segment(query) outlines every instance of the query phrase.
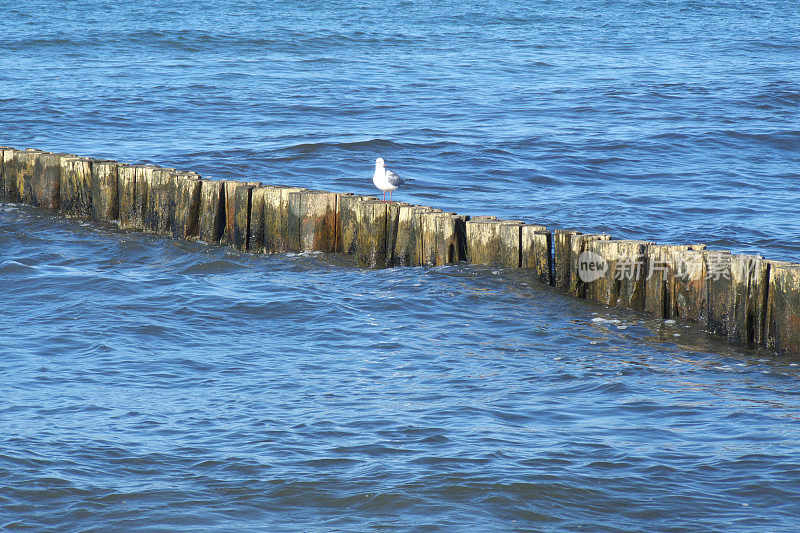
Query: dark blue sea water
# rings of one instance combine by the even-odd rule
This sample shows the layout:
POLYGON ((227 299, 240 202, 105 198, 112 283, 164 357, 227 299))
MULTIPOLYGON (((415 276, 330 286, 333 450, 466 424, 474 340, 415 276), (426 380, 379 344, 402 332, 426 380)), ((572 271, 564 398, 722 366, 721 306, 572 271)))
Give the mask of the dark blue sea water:
MULTIPOLYGON (((789 531, 800 529, 800 368, 795 361, 725 343, 687 324, 660 321, 571 300, 514 272, 460 266, 375 270, 354 269, 331 255, 251 256, 220 247, 131 234, 54 216, 36 208, 0 203, 0 528, 44 530, 278 530, 789 531)), ((474 215, 492 214, 560 227, 676 243, 695 243, 796 261, 800 255, 800 4, 784 1, 565 2, 291 2, 148 0, 129 2, 36 0, 4 6, 0 35, 0 143, 196 170, 204 175, 370 194, 374 157, 416 182, 394 198, 474 215)))

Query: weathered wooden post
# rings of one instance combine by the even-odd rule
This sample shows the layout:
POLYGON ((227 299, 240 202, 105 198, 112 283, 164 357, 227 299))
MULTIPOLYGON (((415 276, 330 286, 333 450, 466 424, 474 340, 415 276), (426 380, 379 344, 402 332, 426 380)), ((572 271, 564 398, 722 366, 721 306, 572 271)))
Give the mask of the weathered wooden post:
POLYGON ((703 251, 695 250, 683 250, 675 253, 676 263, 674 304, 672 316, 703 324, 707 323, 707 313, 708 307, 707 300, 706 265, 703 255, 703 251))
POLYGON ((92 178, 91 161, 87 158, 77 157, 61 157, 61 168, 59 190, 59 197, 60 210, 66 217, 86 219, 90 218, 93 210, 92 203, 92 178))
POLYGON ((800 354, 800 264, 775 261, 769 261, 769 276, 768 297, 766 311, 766 323, 765 342, 766 346, 782 354, 800 354))
POLYGON ((371 197, 348 194, 339 195, 339 231, 337 237, 337 250, 344 254, 351 255, 355 255, 357 248, 359 226, 358 219, 358 203, 371 197))
POLYGON ((144 230, 144 220, 145 204, 147 197, 147 185, 145 177, 146 168, 156 168, 151 166, 120 164, 118 168, 118 179, 119 213, 118 224, 120 229, 140 231, 144 230))
POLYGON ((235 195, 236 188, 245 183, 237 181, 227 180, 223 182, 223 191, 224 219, 225 227, 221 243, 233 246, 234 234, 234 229, 236 208, 235 195))
POLYGON ((201 183, 199 175, 193 172, 186 172, 180 171, 174 177, 175 182, 172 230, 172 236, 177 239, 194 240, 199 237, 199 218, 201 183))
MULTIPOLYGON (((401 207, 409 204, 402 202, 388 202, 387 211, 386 266, 390 267, 398 265, 397 246, 399 229, 400 211, 401 207)), ((342 198, 340 198, 340 228, 342 224, 341 218, 342 214, 342 198)))
POLYGON ((0 171, 2 172, 0 182, 0 196, 12 201, 20 201, 16 184, 16 169, 14 163, 16 149, 11 147, 3 147, 0 157, 0 171))
POLYGON ((155 167, 145 172, 143 179, 146 184, 147 194, 145 205, 144 228, 145 232, 161 235, 171 235, 173 215, 171 207, 175 193, 174 169, 167 169, 155 167))
POLYGON ((387 232, 387 222, 388 208, 387 203, 376 199, 365 199, 355 205, 358 226, 356 248, 357 264, 362 267, 373 268, 386 268, 387 232))
POLYGON ((729 251, 706 250, 703 255, 705 261, 707 302, 707 321, 704 325, 712 332, 722 336, 727 336, 730 310, 732 282, 731 265, 731 255, 729 251))
MULTIPOLYGON (((567 237, 564 233, 562 238, 570 243, 571 249, 569 256, 566 261, 569 275, 567 291, 574 297, 579 298, 586 298, 586 283, 581 277, 580 273, 582 264, 584 261, 582 254, 589 250, 590 243, 600 240, 605 241, 610 240, 610 236, 603 234, 583 234, 575 232, 567 237)), ((558 253, 565 253, 563 250, 558 253)))
POLYGON ((519 268, 521 264, 521 236, 523 221, 513 220, 500 220, 484 217, 475 217, 466 222, 467 259, 471 264, 488 265, 494 265, 513 268, 519 268))
POLYGON ((769 263, 760 256, 746 255, 732 255, 731 260, 731 297, 729 305, 728 330, 728 339, 732 342, 739 342, 755 344, 764 344, 765 332, 765 321, 769 282, 768 267, 769 263))
POLYGON ((644 241, 622 240, 601 240, 597 239, 586 242, 586 249, 602 257, 607 266, 606 270, 596 281, 586 282, 586 298, 610 306, 641 311, 645 310, 647 265, 647 254, 650 243, 644 241))
POLYGON ((59 190, 61 175, 61 154, 53 154, 33 149, 28 149, 24 151, 16 151, 14 157, 17 175, 17 189, 20 200, 24 203, 53 209, 57 209, 59 200, 59 190))
POLYGON ((290 195, 307 189, 277 186, 264 192, 264 244, 266 253, 278 253, 295 251, 289 239, 297 236, 297 230, 293 230, 295 223, 299 225, 299 221, 292 219, 290 211, 290 195))
POLYGON ((219 243, 222 237, 224 230, 224 203, 223 182, 216 180, 201 180, 200 187, 199 214, 199 240, 208 243, 219 243))
POLYGON ((248 242, 248 251, 255 253, 265 253, 264 234, 265 226, 264 221, 265 203, 266 191, 275 187, 268 185, 262 185, 251 190, 251 201, 248 242))
POLYGON ((555 230, 553 237, 554 286, 565 290, 569 290, 572 277, 572 241, 573 237, 581 233, 577 231, 567 230, 555 230))
POLYGON ((239 184, 234 191, 234 210, 233 231, 230 244, 239 251, 247 251, 249 242, 251 209, 252 205, 252 193, 254 186, 246 184, 239 184))
POLYGON ((466 260, 466 223, 469 219, 468 216, 444 212, 433 215, 434 224, 433 233, 436 254, 433 260, 434 265, 452 264, 466 260))
POLYGON ((90 164, 91 168, 91 202, 92 218, 99 221, 110 222, 117 220, 119 216, 118 170, 118 162, 109 160, 92 160, 90 164))
POLYGON ((531 270, 536 278, 540 281, 547 284, 552 284, 553 280, 552 253, 552 233, 543 226, 537 225, 524 225, 521 229, 521 267, 531 270))
POLYGON ((423 219, 427 214, 442 211, 431 207, 412 205, 398 205, 397 230, 394 247, 393 266, 418 266, 423 264, 423 219))
POLYGON ((308 190, 289 193, 289 241, 293 251, 307 252, 311 251, 330 252, 335 252, 338 238, 338 194, 326 191, 308 190))

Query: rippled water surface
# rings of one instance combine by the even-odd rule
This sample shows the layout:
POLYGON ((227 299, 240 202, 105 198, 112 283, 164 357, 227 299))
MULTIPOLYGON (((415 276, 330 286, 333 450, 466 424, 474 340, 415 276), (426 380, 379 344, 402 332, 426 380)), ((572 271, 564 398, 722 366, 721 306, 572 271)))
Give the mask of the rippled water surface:
MULTIPOLYGON (((729 345, 684 324, 654 320, 569 299, 516 273, 468 266, 361 271, 336 255, 250 256, 221 247, 150 237, 64 219, 34 208, 0 203, 0 527, 69 530, 371 530, 795 531, 800 527, 800 400, 797 361, 729 345)), ((372 161, 378 156, 415 182, 395 198, 470 214, 495 214, 561 227, 676 243, 697 242, 789 260, 800 259, 800 38, 799 4, 781 1, 579 2, 327 2, 171 1, 61 3, 37 0, 5 7, 0 40, 0 144, 164 164, 209 175, 371 194, 372 161)))

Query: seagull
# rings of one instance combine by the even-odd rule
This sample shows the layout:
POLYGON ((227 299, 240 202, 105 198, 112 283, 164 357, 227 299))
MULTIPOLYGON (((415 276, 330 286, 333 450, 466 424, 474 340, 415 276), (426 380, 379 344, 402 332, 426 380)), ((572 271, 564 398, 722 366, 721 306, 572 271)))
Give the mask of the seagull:
POLYGON ((391 193, 398 188, 399 185, 405 183, 405 180, 391 170, 385 168, 385 163, 383 158, 377 158, 373 178, 373 182, 376 187, 383 192, 383 199, 385 202, 385 193, 390 191, 390 202, 391 200, 391 193))

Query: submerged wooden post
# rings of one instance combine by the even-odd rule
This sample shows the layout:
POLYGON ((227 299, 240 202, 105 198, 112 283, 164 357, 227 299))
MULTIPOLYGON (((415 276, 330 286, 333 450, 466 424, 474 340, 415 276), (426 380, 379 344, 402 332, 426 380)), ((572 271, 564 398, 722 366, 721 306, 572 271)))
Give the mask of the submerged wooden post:
POLYGON ((543 226, 537 225, 524 225, 521 229, 521 267, 531 270, 536 278, 540 281, 547 284, 551 284, 553 279, 552 256, 552 233, 543 226))
POLYGON ((109 160, 91 160, 91 206, 92 218, 100 221, 109 222, 117 220, 119 216, 118 189, 118 162, 109 160))
POLYGON ((199 218, 201 183, 199 175, 192 172, 177 172, 174 178, 175 182, 172 224, 172 236, 177 239, 194 240, 199 237, 199 218))
POLYGON ((118 168, 119 217, 118 222, 120 229, 141 231, 145 231, 145 214, 147 210, 148 190, 152 175, 159 168, 153 165, 121 165, 118 168))
POLYGON ((219 243, 222 237, 224 230, 224 203, 223 182, 216 180, 201 180, 200 186, 199 213, 199 240, 208 243, 219 243))
POLYGON ((235 192, 237 187, 245 184, 242 182, 228 180, 223 181, 224 231, 221 241, 224 244, 233 245, 235 217, 235 192))
POLYGON ((435 244, 435 255, 433 264, 437 265, 452 264, 466 260, 466 223, 470 218, 467 216, 444 212, 434 215, 433 219, 435 223, 433 235, 435 244))
POLYGON ((780 353, 800 355, 800 264, 774 261, 769 261, 769 277, 768 295, 766 311, 766 323, 765 342, 766 346, 780 353))
MULTIPOLYGON (((389 202, 387 205, 387 222, 386 253, 386 267, 396 266, 398 264, 397 247, 399 231, 400 211, 401 207, 409 204, 402 202, 389 202)), ((341 215, 342 217, 342 198, 340 198, 340 227, 342 226, 341 215)), ((340 233, 343 231, 340 229, 340 233)))
POLYGON ((741 342, 760 345, 765 343, 765 322, 769 283, 768 262, 759 256, 747 255, 732 255, 731 260, 731 297, 729 306, 728 329, 728 339, 732 342, 741 342))
POLYGON ((81 157, 63 157, 60 162, 61 168, 59 190, 59 197, 60 210, 66 217, 86 219, 90 218, 93 212, 92 199, 92 173, 90 159, 81 157))

